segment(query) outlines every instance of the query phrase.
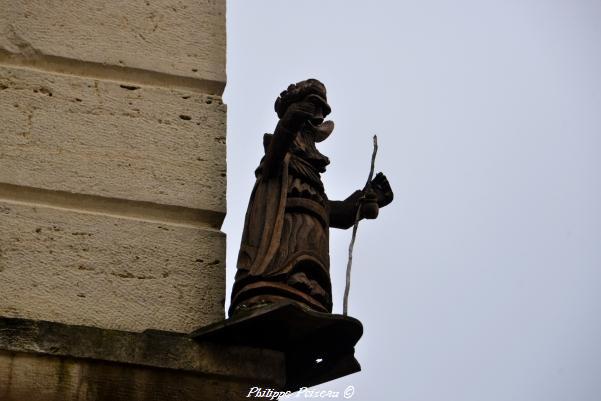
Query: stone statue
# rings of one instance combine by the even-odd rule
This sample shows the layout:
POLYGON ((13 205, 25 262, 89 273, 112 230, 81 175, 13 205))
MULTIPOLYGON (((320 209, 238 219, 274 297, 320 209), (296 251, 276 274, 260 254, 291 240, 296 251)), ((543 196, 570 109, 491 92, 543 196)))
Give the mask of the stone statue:
POLYGON ((256 182, 249 201, 240 248, 229 316, 281 301, 291 301, 319 312, 332 312, 332 301, 329 268, 329 227, 348 229, 354 225, 358 210, 360 218, 376 219, 379 209, 393 201, 393 193, 386 177, 381 172, 376 175, 367 190, 358 190, 342 201, 328 200, 320 175, 325 172, 329 159, 317 150, 316 144, 326 139, 333 131, 334 123, 323 119, 332 111, 327 102, 325 86, 319 80, 309 79, 289 86, 275 101, 275 111, 280 119, 273 134, 264 134, 263 141, 265 154, 255 172, 256 182))

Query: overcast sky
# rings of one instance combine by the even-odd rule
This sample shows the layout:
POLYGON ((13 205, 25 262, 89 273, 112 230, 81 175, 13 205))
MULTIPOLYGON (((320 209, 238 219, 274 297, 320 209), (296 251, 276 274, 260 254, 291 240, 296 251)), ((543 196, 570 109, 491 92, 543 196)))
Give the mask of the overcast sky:
MULTIPOLYGON (((601 390, 601 1, 554 1, 472 1, 228 0, 228 82, 224 98, 228 106, 228 213, 223 229, 228 235, 228 298, 234 274, 244 215, 254 180, 253 172, 262 156, 262 134, 275 128, 274 98, 290 83, 314 76, 326 84, 336 130, 319 148, 332 162, 323 178, 330 199, 341 199, 364 185, 369 169, 372 134, 378 134, 380 146, 375 168, 388 176, 395 193, 395 201, 380 213, 379 219, 360 223, 355 249, 349 313, 361 320, 366 330, 356 349, 363 371, 316 388, 342 391, 349 385, 356 387, 353 400, 430 401, 599 401, 601 390)), ((340 313, 350 231, 332 230, 330 249, 335 312, 340 313)))

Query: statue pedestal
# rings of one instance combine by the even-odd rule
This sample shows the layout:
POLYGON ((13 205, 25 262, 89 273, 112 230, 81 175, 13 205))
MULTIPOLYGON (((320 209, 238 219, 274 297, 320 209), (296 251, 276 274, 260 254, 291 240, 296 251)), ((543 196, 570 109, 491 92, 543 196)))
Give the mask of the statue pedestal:
POLYGON ((362 324, 357 319, 342 315, 316 312, 302 307, 293 302, 280 302, 237 314, 230 318, 198 329, 189 335, 198 342, 212 342, 221 344, 245 346, 256 348, 276 350, 284 353, 286 362, 286 382, 283 390, 295 391, 302 387, 312 386, 360 371, 360 366, 354 355, 354 348, 363 333, 362 324))

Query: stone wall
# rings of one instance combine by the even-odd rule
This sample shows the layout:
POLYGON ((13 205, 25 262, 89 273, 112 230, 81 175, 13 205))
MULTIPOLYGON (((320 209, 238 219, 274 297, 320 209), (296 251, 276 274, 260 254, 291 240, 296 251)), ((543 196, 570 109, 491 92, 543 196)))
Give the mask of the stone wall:
POLYGON ((225 235, 219 231, 225 212, 226 159, 225 155, 226 107, 220 98, 225 84, 225 0, 22 0, 0 0, 0 316, 141 332, 146 329, 186 332, 223 318, 225 289, 225 235))
POLYGON ((183 401, 224 401, 247 400, 249 389, 255 386, 277 388, 284 385, 286 378, 286 361, 283 353, 271 350, 195 341, 187 335, 156 331, 138 333, 46 322, 0 317, 0 401, 183 401))

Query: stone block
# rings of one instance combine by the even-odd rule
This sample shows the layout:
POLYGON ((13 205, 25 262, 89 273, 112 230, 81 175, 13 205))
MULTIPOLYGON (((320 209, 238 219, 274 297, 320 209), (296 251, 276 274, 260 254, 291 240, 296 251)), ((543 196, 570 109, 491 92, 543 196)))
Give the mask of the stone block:
MULTIPOLYGON (((108 363, 102 361, 6 352, 0 351, 0 394, 2 401, 22 401, 26 400, 47 401, 221 401, 247 400, 248 391, 256 382, 243 381, 236 377, 218 377, 191 372, 163 369, 155 369, 143 366, 108 363)), ((256 366, 265 366, 265 360, 255 360, 256 366)), ((268 400, 273 399, 260 397, 255 400, 268 400)))
POLYGON ((112 65, 153 71, 211 81, 225 82, 225 0, 192 0, 132 1, 110 0, 101 1, 89 0, 68 1, 46 0, 29 0, 17 1, 5 0, 0 3, 0 49, 10 53, 32 58, 43 56, 80 60, 101 65, 112 65))
POLYGON ((226 107, 219 97, 173 89, 130 85, 122 83, 58 74, 50 74, 26 69, 0 67, 0 113, 3 117, 0 133, 0 182, 29 187, 168 205, 173 205, 225 214, 226 176, 226 107))
POLYGON ((224 317, 225 277, 225 235, 216 229, 153 222, 23 204, 0 201, 0 316, 25 318, 132 331, 156 329, 186 333, 201 326, 220 320, 224 317))

